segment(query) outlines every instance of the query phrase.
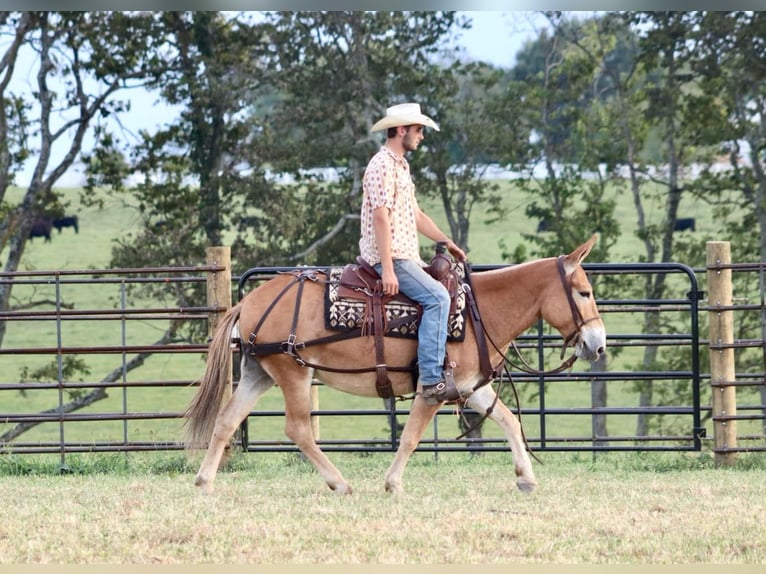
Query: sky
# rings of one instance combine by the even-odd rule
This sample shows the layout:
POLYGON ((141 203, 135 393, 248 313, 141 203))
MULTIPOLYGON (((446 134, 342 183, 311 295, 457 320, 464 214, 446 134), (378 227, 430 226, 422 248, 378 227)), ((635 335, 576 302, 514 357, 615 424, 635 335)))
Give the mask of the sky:
MULTIPOLYGON (((472 18, 473 24, 472 29, 460 32, 459 44, 463 47, 467 58, 486 61, 500 67, 512 67, 515 62, 515 56, 526 41, 536 37, 543 22, 542 17, 530 11, 471 11, 462 13, 472 18)), ((121 116, 121 123, 136 134, 142 129, 152 131, 172 120, 173 109, 157 103, 156 95, 142 91, 137 91, 131 94, 131 110, 127 115, 121 116)), ((74 167, 58 181, 57 187, 76 187, 83 184, 84 179, 80 170, 74 167)), ((34 164, 29 161, 23 172, 17 175, 17 185, 25 186, 29 182, 34 164)), ((34 77, 25 77, 23 82, 28 85, 34 81, 34 77)), ((82 149, 87 150, 89 145, 86 141, 82 149)), ((123 134, 122 138, 128 138, 130 134, 123 134)))
POLYGON ((525 42, 536 37, 544 22, 543 17, 536 13, 528 11, 469 11, 464 13, 472 19, 473 23, 472 29, 462 33, 462 45, 473 59, 486 61, 501 67, 512 67, 515 63, 515 57, 525 42))

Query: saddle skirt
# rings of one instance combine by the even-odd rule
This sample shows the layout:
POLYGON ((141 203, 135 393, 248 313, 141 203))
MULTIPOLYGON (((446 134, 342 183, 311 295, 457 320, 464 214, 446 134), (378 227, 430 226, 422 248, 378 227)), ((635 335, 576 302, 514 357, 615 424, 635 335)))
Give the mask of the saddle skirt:
MULTIPOLYGON (((325 296, 325 325, 328 330, 339 331, 348 331, 360 329, 362 335, 374 335, 372 295, 376 286, 377 274, 364 261, 355 264, 349 264, 344 267, 332 267, 327 270, 328 280, 325 296)), ((383 297, 382 301, 384 336, 411 338, 416 338, 422 311, 421 306, 414 301, 400 294, 395 297, 383 297)), ((461 287, 464 281, 465 273, 463 266, 457 262, 446 270, 441 264, 434 274, 446 287, 451 296, 451 306, 448 327, 448 341, 463 341, 465 336, 466 314, 467 307, 465 293, 461 287)), ((432 263, 431 268, 437 267, 432 263)))

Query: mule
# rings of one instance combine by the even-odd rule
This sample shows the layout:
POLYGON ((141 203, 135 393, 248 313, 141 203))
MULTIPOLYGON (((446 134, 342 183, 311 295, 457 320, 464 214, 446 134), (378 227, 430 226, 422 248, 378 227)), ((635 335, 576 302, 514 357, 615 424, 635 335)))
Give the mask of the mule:
MULTIPOLYGON (((296 276, 284 273, 266 282, 249 293, 223 317, 209 346, 205 371, 196 394, 184 413, 187 449, 208 448, 194 481, 204 492, 210 492, 230 438, 263 393, 275 385, 283 392, 285 408, 285 433, 312 463, 330 489, 340 493, 352 493, 351 485, 317 445, 310 425, 312 378, 343 392, 370 397, 377 397, 374 367, 365 373, 337 372, 306 365, 365 369, 374 363, 373 336, 358 336, 340 341, 302 346, 300 342, 320 340, 332 334, 325 327, 322 304, 326 285, 319 281, 302 281, 302 289, 290 289, 296 276), (232 335, 236 326, 242 335, 240 342, 274 343, 274 348, 299 347, 301 360, 279 350, 256 358, 243 347, 239 385, 224 406, 232 357, 232 335), (301 300, 298 314, 295 299, 301 300)), ((472 288, 482 321, 484 338, 491 343, 488 348, 491 365, 502 364, 512 341, 541 318, 574 345, 573 359, 596 360, 605 350, 606 336, 589 281, 581 265, 596 240, 595 235, 567 255, 536 260, 509 267, 472 274, 472 288)), ((538 485, 518 419, 497 397, 490 384, 480 385, 484 378, 473 322, 468 322, 463 342, 448 342, 447 353, 454 365, 454 378, 469 407, 486 415, 503 429, 511 449, 519 490, 531 491, 538 485)), ((416 393, 395 456, 385 475, 385 491, 402 493, 404 468, 430 422, 441 405, 429 405, 416 393)), ((415 361, 417 341, 413 339, 385 337, 385 357, 389 364, 408 365, 415 361)), ((412 374, 393 370, 389 374, 394 393, 401 397, 413 391, 412 374)))

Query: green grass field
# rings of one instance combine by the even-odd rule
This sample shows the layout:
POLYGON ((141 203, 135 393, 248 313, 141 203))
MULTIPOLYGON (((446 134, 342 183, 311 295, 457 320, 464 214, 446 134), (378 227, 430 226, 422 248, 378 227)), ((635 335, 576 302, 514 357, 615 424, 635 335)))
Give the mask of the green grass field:
MULTIPOLYGON (((54 231, 53 241, 45 244, 40 237, 28 244, 22 269, 39 270, 106 268, 109 264, 112 241, 135 229, 139 220, 137 214, 129 205, 110 199, 102 210, 80 207, 77 190, 66 190, 66 194, 72 205, 70 212, 80 215, 80 233, 66 227, 61 234, 54 231)), ((475 264, 501 264, 500 238, 511 248, 522 241, 521 233, 532 233, 538 223, 524 217, 525 198, 508 186, 506 203, 510 214, 505 221, 487 225, 482 214, 475 214, 472 221, 470 260, 475 264)), ((70 321, 62 323, 62 345, 119 345, 124 337, 127 344, 151 344, 164 328, 160 321, 101 322, 90 321, 70 321)), ((89 441, 108 440, 178 440, 181 435, 179 420, 149 420, 74 422, 63 425, 67 440, 89 441)), ((90 414, 123 412, 170 413, 182 411, 194 392, 193 388, 136 388, 127 392, 115 387, 108 392, 109 397, 81 411, 90 414)), ((193 381, 203 370, 202 356, 190 354, 152 356, 144 366, 127 374, 127 382, 180 380, 193 381)), ((387 418, 381 415, 360 417, 324 416, 321 421, 321 439, 362 438, 388 438, 387 418)), ((111 309, 119 307, 121 298, 120 284, 94 286, 64 285, 60 296, 79 309, 111 309)), ((3 348, 17 348, 55 346, 57 339, 55 322, 10 323, 3 348)), ((28 391, 2 391, 0 411, 8 413, 32 413, 56 407, 59 401, 58 390, 28 391)), ((548 407, 589 407, 590 383, 568 381, 548 384, 546 402, 548 407)), ((626 197, 618 211, 624 237, 611 262, 635 262, 641 246, 634 236, 630 205, 626 197)), ((382 402, 342 394, 323 387, 320 391, 320 408, 324 410, 382 408, 382 402)), ((548 417, 546 424, 548 436, 589 436, 590 418, 582 415, 548 417)), ((18 382, 22 367, 37 368, 52 358, 21 355, 3 356, 0 383, 18 382)), ((280 440, 284 438, 281 417, 266 417, 251 425, 251 440, 280 440)), ((119 355, 83 355, 91 371, 86 381, 97 381, 121 364, 119 355)), ((609 405, 637 406, 637 396, 632 383, 619 381, 609 385, 609 405)), ((25 434, 18 440, 33 443, 59 440, 61 429, 58 423, 45 423, 25 434)), ((605 316, 609 334, 636 332, 641 317, 630 314, 626 316, 605 316)), ((53 285, 15 287, 15 304, 21 304, 30 299, 53 298, 53 285)), ((700 206, 687 205, 683 214, 696 217, 701 246, 704 251, 703 237, 714 230, 714 223, 700 206)), ((634 434, 635 415, 611 415, 609 419, 609 431, 612 436, 634 434)), ((610 370, 626 370, 640 361, 640 350, 628 349, 610 366, 610 370)), ((258 411, 282 410, 282 394, 274 390, 266 394, 256 407, 258 411)), ((456 416, 440 417, 440 434, 451 436, 458 429, 456 416)), ((424 207, 442 227, 444 223, 439 206, 426 201, 424 207)), ((535 417, 524 420, 528 436, 539 436, 540 427, 535 417)), ((691 425, 687 418, 675 419, 668 417, 666 425, 691 425)), ((558 349, 550 351, 547 361, 551 367, 558 364, 558 349)), ((495 425, 487 425, 485 436, 501 436, 495 425)), ((591 230, 583 230, 583 240, 590 236, 591 230)), ((0 433, 8 429, 10 425, 0 425, 0 433)), ((529 396, 534 389, 527 389, 522 395, 529 396)), ((129 301, 128 306, 140 303, 129 301)))
POLYGON ((194 467, 181 459, 137 454, 128 464, 118 455, 103 455, 86 465, 73 455, 72 474, 64 475, 26 464, 29 458, 0 459, 0 503, 4 511, 0 531, 0 564, 195 564, 320 565, 329 569, 345 564, 376 565, 489 565, 506 569, 531 564, 607 564, 622 567, 645 564, 688 565, 696 571, 737 564, 737 571, 757 572, 766 560, 766 538, 763 527, 766 495, 762 464, 716 469, 708 455, 608 455, 594 460, 588 455, 544 454, 544 465, 535 465, 540 487, 530 495, 516 491, 510 458, 497 455, 439 457, 415 453, 405 473, 405 492, 395 498, 383 492, 383 477, 392 455, 334 454, 330 456, 356 490, 348 497, 332 493, 313 469, 293 455, 238 456, 218 475, 216 492, 204 497, 192 486, 194 467))

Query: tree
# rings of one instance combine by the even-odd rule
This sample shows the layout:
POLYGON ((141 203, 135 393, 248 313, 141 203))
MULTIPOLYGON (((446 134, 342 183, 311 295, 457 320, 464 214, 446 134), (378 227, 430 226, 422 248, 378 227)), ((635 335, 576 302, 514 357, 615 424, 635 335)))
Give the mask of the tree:
MULTIPOLYGON (((86 134, 104 117, 122 111, 128 104, 115 98, 119 92, 140 85, 146 76, 147 61, 140 56, 147 41, 147 16, 142 14, 95 12, 36 12, 0 13, 0 23, 13 34, 0 61, 0 101, 3 106, 0 123, 0 218, 0 249, 8 248, 4 271, 15 271, 19 266, 35 216, 60 209, 60 196, 54 189, 55 184, 73 164, 81 151, 86 134), (12 205, 6 198, 7 189, 14 183, 14 175, 24 160, 34 160, 34 168, 31 180, 20 202, 12 205), (26 66, 19 68, 21 57, 32 58, 37 69, 33 96, 13 92, 12 81, 15 75, 28 73, 26 66)), ((12 284, 0 284, 0 309, 8 309, 12 284)), ((4 337, 6 324, 0 321, 0 345, 4 337)))
MULTIPOLYGON (((504 74, 481 63, 465 65, 455 62, 452 66, 433 70, 430 74, 428 100, 436 108, 441 110, 439 134, 430 133, 423 146, 425 153, 415 154, 411 159, 412 169, 418 179, 418 194, 438 198, 444 210, 451 237, 466 253, 470 252, 469 240, 471 214, 480 208, 489 222, 505 216, 498 184, 485 176, 496 150, 495 141, 504 137, 510 139, 503 118, 486 106, 491 97, 498 97, 504 74)), ((512 145, 506 139, 505 146, 512 145)))
MULTIPOLYGON (((646 261, 667 263, 674 260, 674 231, 684 187, 683 168, 695 160, 694 147, 698 126, 706 121, 706 115, 699 105, 703 102, 695 96, 694 77, 689 71, 694 52, 687 38, 693 33, 694 23, 693 14, 682 12, 638 12, 625 15, 626 20, 638 31, 639 43, 638 62, 647 75, 643 85, 647 97, 644 122, 656 130, 660 140, 658 164, 663 167, 656 179, 658 185, 653 196, 651 185, 634 188, 634 201, 640 218, 638 232, 646 250, 646 261), (664 217, 661 225, 650 225, 643 219, 644 203, 658 198, 664 207, 664 217)), ((661 299, 667 291, 666 274, 646 275, 645 296, 649 299, 661 299)), ((640 385, 640 407, 647 407, 652 404, 653 382, 647 381, 640 385)), ((643 368, 647 370, 658 363, 658 348, 649 345, 644 351, 643 368)), ((660 317, 655 313, 646 313, 644 317, 644 332, 657 333, 660 317)), ((649 429, 649 417, 642 413, 638 419, 637 432, 639 436, 647 434, 649 429)))
MULTIPOLYGON (((766 18, 762 12, 695 12, 693 71, 700 83, 698 97, 705 100, 707 121, 698 131, 699 144, 713 156, 723 155, 726 159, 729 170, 708 169, 687 188, 697 201, 709 203, 722 223, 737 240, 732 245, 735 261, 766 261, 766 157, 763 152, 766 147, 766 135, 763 129, 763 119, 766 115, 766 63, 766 47, 763 42, 766 32, 766 18)), ((737 353, 737 372, 765 371, 766 357, 763 350, 737 353)), ((753 314, 743 314, 738 322, 739 339, 762 338, 763 327, 762 318, 753 314)), ((749 275, 735 274, 737 296, 759 298, 762 287, 749 275)), ((760 386, 760 403, 766 406, 766 386, 760 386)))
MULTIPOLYGON (((357 254, 358 227, 352 223, 358 218, 362 169, 378 143, 368 131, 374 120, 394 98, 417 98, 424 90, 430 72, 437 69, 428 59, 439 50, 439 42, 455 23, 452 13, 285 12, 264 14, 257 22, 247 15, 226 16, 216 13, 175 13, 163 16, 160 22, 170 45, 167 71, 156 81, 165 100, 189 108, 176 123, 153 135, 145 134, 143 143, 133 149, 128 169, 145 174, 136 191, 146 220, 146 234, 128 239, 120 249, 122 263, 134 257, 160 255, 151 227, 161 219, 167 239, 163 254, 175 260, 187 253, 194 259, 205 244, 220 242, 224 233, 231 244, 235 266, 346 262, 357 254), (295 185, 278 185, 276 174, 286 174, 295 185), (317 175, 316 168, 329 168, 335 172, 330 178, 317 175)), ((118 157, 111 140, 104 139, 105 146, 92 156, 93 184, 111 183, 119 191, 126 170, 111 169, 109 159, 118 157)))
MULTIPOLYGON (((707 101, 696 93, 694 77, 689 73, 694 51, 688 40, 695 26, 689 13, 668 12, 632 13, 612 13, 590 20, 583 27, 556 26, 565 40, 594 66, 594 112, 587 124, 599 126, 611 139, 601 138, 604 144, 598 157, 604 162, 614 182, 621 182, 620 169, 627 174, 626 189, 632 196, 636 214, 636 232, 644 246, 646 253, 638 258, 650 262, 669 262, 675 259, 675 226, 683 193, 688 184, 684 177, 684 169, 698 158, 698 137, 709 117, 707 101), (661 206, 664 215, 660 223, 648 222, 645 205, 649 203, 661 206)), ((646 276, 640 295, 648 299, 662 299, 669 288, 664 272, 646 276)), ((640 407, 648 407, 655 403, 653 380, 638 383, 640 407)), ((661 359, 656 346, 646 346, 640 370, 654 369, 661 359)), ((646 333, 659 333, 661 319, 657 313, 646 312, 642 329, 646 333)), ((637 435, 647 435, 651 419, 645 413, 638 416, 637 435)), ((624 294, 630 286, 622 284, 624 294)))
MULTIPOLYGON (((276 252, 285 243, 278 233, 277 221, 291 221, 289 203, 283 199, 277 185, 267 177, 265 156, 270 140, 257 114, 251 113, 251 106, 269 90, 265 60, 270 44, 264 24, 242 14, 229 16, 216 12, 170 12, 157 14, 154 33, 162 42, 165 67, 158 69, 149 86, 166 102, 180 109, 180 114, 154 133, 141 132, 141 140, 124 154, 119 140, 112 134, 104 134, 99 147, 85 159, 89 169, 88 189, 108 185, 112 194, 128 194, 136 198, 143 222, 141 230, 120 239, 112 250, 112 264, 118 267, 140 267, 161 261, 167 265, 194 265, 205 259, 205 248, 230 242, 241 267, 250 263, 273 245, 276 252), (141 174, 141 180, 130 189, 125 183, 130 173, 141 174), (270 229, 258 222, 273 219, 270 229)), ((168 286, 136 285, 132 292, 154 298, 172 297, 174 304, 182 306, 204 299, 204 285, 177 285, 168 286)), ((203 341, 208 332, 203 324, 192 321, 176 327, 179 335, 190 340, 203 341)))
MULTIPOLYGON (((117 97, 120 93, 143 85, 162 61, 158 51, 146 51, 145 47, 152 44, 152 16, 144 13, 98 12, 5 12, 0 15, 0 24, 13 36, 0 61, 0 101, 3 107, 0 126, 0 249, 8 248, 4 269, 8 272, 16 271, 22 259, 29 233, 37 216, 63 212, 62 198, 54 188, 57 182, 79 157, 88 133, 102 134, 102 118, 117 116, 130 105, 117 97), (9 201, 6 195, 25 159, 35 162, 31 180, 18 204, 9 201), (33 94, 15 92, 13 77, 36 69, 33 94)), ((107 396, 103 389, 97 389, 84 396, 73 396, 63 410, 78 409, 107 396)), ((0 287, 0 309, 9 309, 13 283, 3 283, 0 287)), ((0 436, 0 441, 10 440, 33 425, 21 425, 0 436)), ((68 366, 72 372, 87 372, 87 366, 75 360, 68 366)), ((127 366, 131 369, 142 363, 144 357, 138 355, 127 366)), ((0 320, 0 346, 6 333, 6 322, 0 320)), ((171 326, 165 335, 172 337, 176 327, 171 326)))
MULTIPOLYGON (((405 101, 416 101, 439 122, 443 121, 445 102, 433 97, 434 84, 449 76, 439 58, 446 58, 444 42, 454 27, 464 25, 452 12, 318 12, 286 13, 275 13, 270 21, 274 27, 275 44, 279 47, 273 64, 279 68, 278 88, 282 98, 275 107, 272 121, 283 130, 288 129, 292 137, 281 142, 300 153, 285 154, 278 147, 275 151, 283 159, 273 158, 274 169, 329 167, 337 171, 338 182, 323 181, 320 198, 331 198, 311 212, 321 218, 322 226, 308 227, 315 243, 329 229, 342 225, 344 230, 320 246, 316 253, 318 261, 339 262, 351 260, 358 252, 358 225, 344 225, 358 217, 361 199, 361 179, 367 161, 382 143, 378 134, 370 134, 369 128, 384 112, 387 106, 405 101)), ((441 134, 429 134, 427 146, 441 142, 441 134)), ((424 182, 414 162, 413 173, 420 189, 424 182)), ((317 198, 310 192, 306 199, 311 202, 317 198)))
MULTIPOLYGON (((617 134, 610 145, 615 152, 605 156, 607 167, 625 166, 627 190, 632 194, 637 219, 637 233, 646 250, 640 259, 651 262, 686 261, 693 265, 703 263, 699 239, 678 239, 674 233, 683 197, 720 201, 721 215, 731 212, 731 204, 721 193, 732 188, 731 172, 715 178, 709 168, 698 178, 688 177, 686 170, 693 165, 709 165, 722 148, 730 150, 736 178, 735 188, 756 190, 745 182, 757 180, 737 160, 744 126, 753 126, 758 106, 753 106, 753 86, 759 86, 762 50, 754 40, 763 30, 757 19, 743 13, 714 13, 638 12, 634 13, 610 13, 592 20, 595 36, 571 34, 578 28, 557 26, 569 42, 592 60, 603 62, 593 84, 601 87, 602 110, 615 112, 605 125, 612 126, 606 133, 617 134), (660 224, 647 221, 645 204, 660 205, 664 215, 660 224), (741 110, 754 110, 754 116, 739 116, 740 121, 731 121, 741 110), (743 77, 740 69, 747 69, 756 76, 743 77), (660 168, 651 172, 649 164, 660 168)), ((653 381, 640 383, 640 404, 645 407, 666 402, 672 404, 680 395, 688 396, 688 385, 679 384, 674 388, 663 387, 659 396, 654 396, 653 381)), ((661 300, 670 288, 664 273, 646 277, 642 297, 661 300)), ((673 353, 661 358, 656 347, 646 347, 640 369, 649 370, 662 362, 672 363, 689 359, 684 353, 673 353)), ((643 332, 656 333, 660 327, 660 317, 653 312, 644 316, 643 332)), ((639 415, 637 434, 646 435, 653 418, 639 415)), ((674 330, 682 328, 667 323, 663 328, 674 330)), ((653 424, 661 424, 659 415, 653 424)))
MULTIPOLYGON (((595 248, 594 258, 606 261, 610 248, 620 235, 614 215, 615 200, 610 196, 614 175, 610 169, 602 171, 601 164, 615 166, 620 147, 614 145, 614 138, 605 137, 614 118, 606 102, 611 87, 600 72, 607 65, 616 41, 613 34, 605 45, 598 45, 599 36, 592 21, 575 21, 556 15, 549 15, 551 34, 544 30, 536 41, 528 44, 519 56, 520 65, 513 70, 508 107, 515 105, 519 123, 527 126, 528 140, 524 154, 514 150, 505 156, 505 162, 524 174, 516 183, 530 196, 524 212, 529 218, 542 223, 547 231, 522 236, 534 246, 533 255, 545 256, 568 251, 581 242, 583 233, 600 232, 600 239, 595 248)), ((606 406, 606 382, 595 377, 592 383, 593 407, 606 406)), ((608 435, 604 415, 595 415, 593 419, 593 435, 602 437, 608 435)), ((519 246, 510 256, 514 261, 524 261, 528 256, 519 246)), ((590 366, 594 370, 604 370, 605 363, 590 366)), ((604 294, 604 285, 593 285, 604 294)))

